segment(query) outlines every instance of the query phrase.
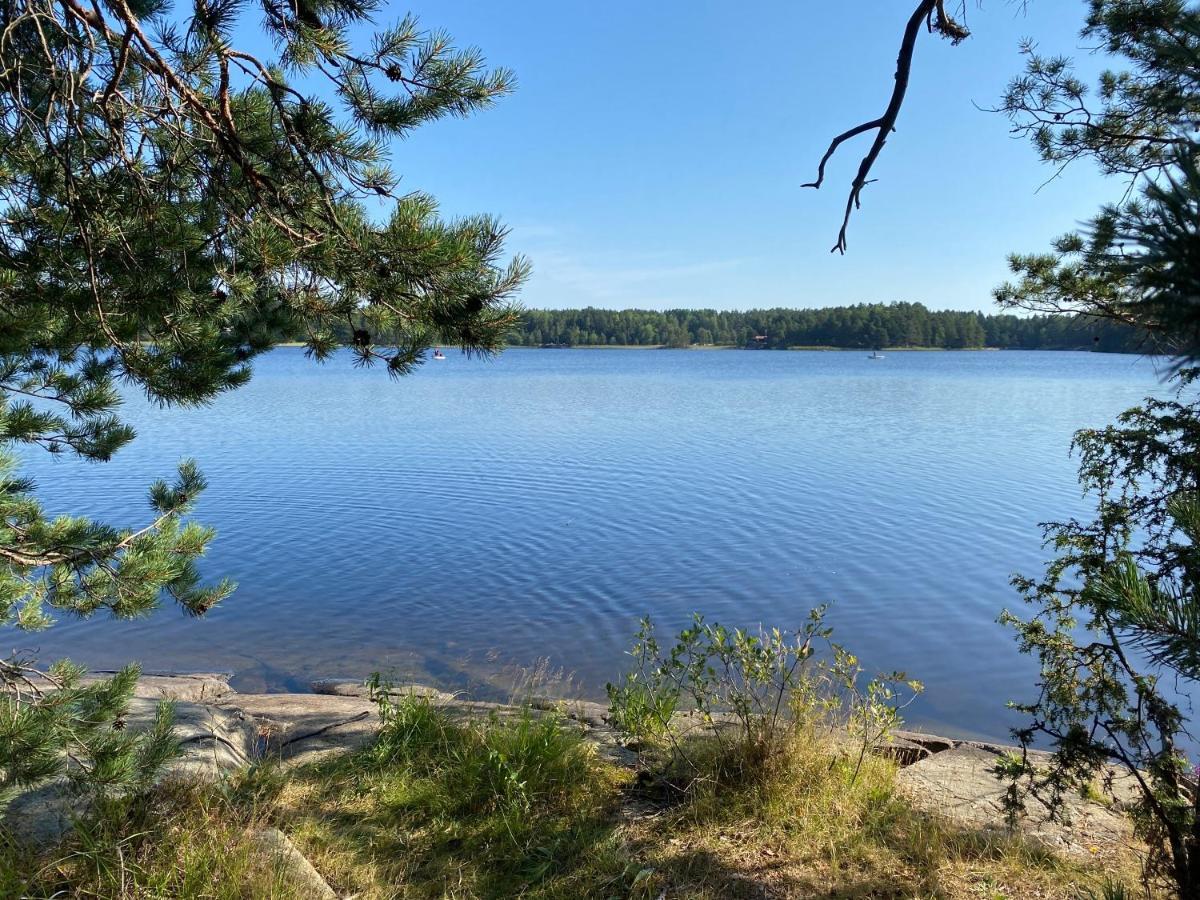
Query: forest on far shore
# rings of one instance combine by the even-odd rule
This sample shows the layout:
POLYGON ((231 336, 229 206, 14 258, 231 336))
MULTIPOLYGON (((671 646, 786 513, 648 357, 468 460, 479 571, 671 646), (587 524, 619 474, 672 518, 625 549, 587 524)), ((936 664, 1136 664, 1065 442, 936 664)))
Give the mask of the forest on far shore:
POLYGON ((957 349, 971 348, 1099 350, 1109 352, 1148 352, 1143 335, 1126 326, 1101 319, 930 310, 920 303, 896 302, 807 309, 782 308, 740 311, 696 310, 683 309, 660 311, 637 309, 615 310, 595 308, 523 311, 518 325, 509 335, 510 346, 667 346, 718 345, 780 349, 799 347, 871 348, 906 347, 957 349))

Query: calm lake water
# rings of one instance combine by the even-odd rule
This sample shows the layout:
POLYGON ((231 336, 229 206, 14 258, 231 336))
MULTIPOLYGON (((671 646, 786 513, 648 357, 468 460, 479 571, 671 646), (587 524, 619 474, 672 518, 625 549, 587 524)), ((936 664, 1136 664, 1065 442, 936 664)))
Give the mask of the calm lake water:
POLYGON ((909 723, 966 736, 1006 737, 1005 700, 1029 697, 1033 672, 995 616, 1018 599, 1007 582, 1014 572, 1036 573, 1045 561, 1038 522, 1085 513, 1067 446, 1075 428, 1102 425, 1149 393, 1164 393, 1154 362, 1129 356, 1041 352, 909 352, 870 362, 864 352, 509 351, 493 362, 453 354, 398 382, 342 358, 318 367, 296 349, 279 349, 257 363, 252 385, 199 412, 158 409, 132 396, 126 407, 140 438, 105 466, 29 453, 30 469, 50 511, 84 512, 125 525, 146 521, 146 487, 187 455, 197 458, 211 482, 196 517, 220 530, 204 570, 240 582, 234 597, 201 621, 170 608, 137 622, 64 622, 45 634, 5 639, 104 668, 138 657, 149 670, 232 670, 244 690, 298 688, 317 676, 363 677, 376 668, 453 687, 480 686, 508 667, 544 659, 575 674, 584 695, 596 696, 619 671, 640 615, 651 614, 665 630, 684 626, 694 609, 727 624, 796 626, 812 606, 829 601, 836 635, 873 669, 905 669, 928 686, 909 723))

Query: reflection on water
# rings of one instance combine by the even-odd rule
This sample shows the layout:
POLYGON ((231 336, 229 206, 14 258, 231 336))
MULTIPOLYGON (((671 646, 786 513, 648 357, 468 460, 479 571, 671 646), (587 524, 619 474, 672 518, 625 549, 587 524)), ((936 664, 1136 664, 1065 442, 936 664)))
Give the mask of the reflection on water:
POLYGON ((475 683, 507 664, 527 665, 541 658, 575 673, 586 693, 598 694, 619 669, 639 616, 651 613, 664 628, 684 625, 694 609, 728 624, 800 625, 809 607, 831 600, 836 634, 874 669, 905 669, 928 686, 909 721, 964 735, 1005 736, 1004 700, 1028 695, 1032 671, 994 618, 1017 599, 1007 582, 1013 572, 1036 572, 1045 559, 1037 522, 1084 512, 1067 447, 1074 429, 1102 424, 1161 385, 1151 360, 1083 353, 891 353, 880 363, 860 353, 513 350, 492 363, 450 356, 395 384, 382 371, 356 370, 345 357, 318 367, 295 349, 280 349, 258 363, 252 385, 199 412, 157 409, 131 396, 127 409, 140 438, 106 466, 28 455, 49 510, 90 513, 123 525, 146 519, 145 487, 187 455, 198 458, 211 483, 197 516, 220 531, 204 570, 241 583, 228 603, 198 622, 169 609, 140 622, 65 622, 43 635, 6 637, 103 668, 137 656, 151 669, 234 671, 242 689, 300 688, 315 676, 362 676, 379 667, 452 686, 475 683))

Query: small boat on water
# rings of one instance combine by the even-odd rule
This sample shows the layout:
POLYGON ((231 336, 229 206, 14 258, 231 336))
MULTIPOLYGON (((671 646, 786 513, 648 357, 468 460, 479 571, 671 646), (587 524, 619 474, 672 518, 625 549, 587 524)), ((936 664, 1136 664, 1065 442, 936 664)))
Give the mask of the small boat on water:
POLYGON ((439 348, 435 348, 432 358, 435 360, 442 360, 446 359, 446 357, 439 348))
POLYGON ((886 357, 878 353, 878 351, 873 351, 871 355, 866 358, 876 360, 884 359, 886 357))

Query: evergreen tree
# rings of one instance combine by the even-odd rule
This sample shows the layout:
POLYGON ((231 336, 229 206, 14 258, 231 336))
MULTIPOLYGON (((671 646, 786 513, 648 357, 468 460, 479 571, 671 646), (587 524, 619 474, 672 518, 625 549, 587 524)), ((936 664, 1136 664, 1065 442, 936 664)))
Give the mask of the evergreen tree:
MULTIPOLYGON (((1062 798, 1114 763, 1139 787, 1134 819, 1151 852, 1147 876, 1164 878, 1184 900, 1200 899, 1200 788, 1182 746, 1191 706, 1179 701, 1200 683, 1200 562, 1195 549, 1200 538, 1200 452, 1200 401, 1195 390, 1196 369, 1182 368, 1175 373, 1180 396, 1126 411, 1115 427, 1076 434, 1081 482, 1097 501, 1095 519, 1049 524, 1046 535, 1059 554, 1043 578, 1016 580, 1032 611, 1028 618, 1006 613, 1023 649, 1040 661, 1039 695, 1016 707, 1029 716, 1029 724, 1016 732, 1023 748, 1048 737, 1055 752, 1050 766, 1034 766, 1026 753, 1011 763, 1014 809, 1031 793, 1060 812, 1062 798)), ((1200 180, 1196 162, 1200 152, 1200 8, 1180 0, 1091 0, 1083 36, 1124 61, 1126 69, 1101 75, 1098 101, 1072 73, 1069 59, 1042 57, 1030 48, 1026 73, 1011 84, 1004 107, 1049 163, 1060 165, 1082 157, 1094 160, 1107 173, 1130 178, 1135 197, 1102 209, 1084 230, 1058 240, 1050 253, 1012 257, 1011 265, 1019 280, 996 291, 1002 305, 1113 320, 1134 325, 1157 347, 1178 355, 1182 366, 1200 356, 1200 180)))
POLYGON ((1060 166, 1081 158, 1091 159, 1105 173, 1128 178, 1133 198, 1104 207, 1082 230, 1060 237, 1048 253, 1016 254, 1009 261, 1017 280, 996 290, 999 304, 1043 313, 1081 315, 1134 324, 1144 333, 1143 343, 1191 360, 1200 356, 1200 256, 1197 219, 1200 202, 1196 133, 1200 124, 1200 12, 1195 5, 1176 0, 1091 0, 1082 36, 1128 64, 1123 71, 1102 73, 1096 97, 1074 74, 1070 58, 1043 56, 1028 44, 1026 73, 1010 84, 1003 106, 1018 131, 1029 136, 1045 161, 1060 166))
MULTIPOLYGON (((232 591, 230 583, 202 584, 196 565, 213 532, 186 519, 205 483, 195 465, 185 461, 174 481, 150 487, 151 521, 122 529, 80 517, 47 518, 16 468, 19 445, 105 461, 135 436, 119 415, 121 382, 160 403, 195 407, 248 382, 254 358, 282 337, 300 336, 314 359, 327 358, 347 334, 358 362, 401 376, 420 363, 430 343, 458 344, 472 354, 496 351, 516 319, 510 298, 526 274, 523 260, 503 261, 504 228, 487 215, 444 221, 430 196, 396 193, 397 177, 387 166, 387 142, 434 118, 466 115, 511 90, 511 75, 487 69, 478 50, 456 50, 445 35, 421 31, 412 18, 380 31, 370 28, 373 0, 268 0, 252 6, 233 0, 199 0, 179 17, 164 0, 5 0, 0 60, 0 516, 0 627, 43 628, 58 614, 141 616, 167 596, 189 613, 202 614, 232 591), (247 53, 233 45, 234 24, 251 15, 274 44, 270 59, 247 53)), ((133 774, 164 757, 164 733, 115 739, 121 709, 133 686, 130 672, 105 687, 83 688, 69 666, 39 677, 28 659, 9 659, 0 669, 0 790, 62 770, 65 750, 80 764, 72 772, 133 774)))

